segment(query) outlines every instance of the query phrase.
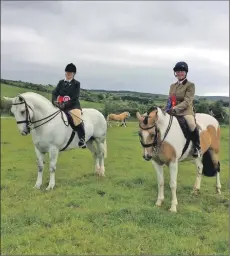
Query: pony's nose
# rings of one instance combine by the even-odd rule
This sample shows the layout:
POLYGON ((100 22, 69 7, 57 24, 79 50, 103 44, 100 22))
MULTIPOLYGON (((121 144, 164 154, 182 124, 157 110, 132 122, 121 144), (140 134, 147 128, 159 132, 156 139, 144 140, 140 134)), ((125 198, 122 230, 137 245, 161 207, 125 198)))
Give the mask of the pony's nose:
POLYGON ((148 154, 147 155, 143 155, 144 160, 149 161, 150 161, 152 157, 148 154))

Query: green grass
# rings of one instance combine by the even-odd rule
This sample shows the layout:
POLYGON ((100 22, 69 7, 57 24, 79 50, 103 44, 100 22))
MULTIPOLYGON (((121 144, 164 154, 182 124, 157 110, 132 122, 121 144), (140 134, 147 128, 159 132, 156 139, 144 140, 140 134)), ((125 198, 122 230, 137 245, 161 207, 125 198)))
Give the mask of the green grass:
POLYGON ((33 189, 37 177, 35 155, 30 135, 25 137, 19 135, 14 119, 2 119, 2 167, 1 190, 2 194, 1 239, 2 254, 12 255, 17 254, 41 255, 96 254, 123 255, 127 254, 178 255, 229 255, 228 248, 228 167, 229 163, 228 154, 228 145, 229 141, 228 128, 222 128, 221 155, 221 171, 222 195, 215 194, 215 178, 203 177, 201 185, 201 194, 197 197, 190 194, 195 181, 196 173, 195 166, 191 163, 180 163, 179 168, 177 197, 178 195, 178 213, 174 214, 168 211, 171 200, 171 192, 169 186, 169 171, 165 168, 165 201, 161 208, 155 207, 157 192, 157 185, 155 172, 150 162, 145 162, 142 158, 142 151, 137 134, 137 123, 128 123, 128 128, 118 127, 109 128, 108 135, 108 157, 105 162, 106 169, 104 178, 98 179, 94 174, 92 157, 89 151, 78 149, 60 154, 58 161, 56 175, 56 186, 53 191, 45 192, 49 177, 46 157, 46 166, 41 190, 33 189))
MULTIPOLYGON (((1 84, 1 97, 5 96, 8 97, 14 97, 21 93, 28 92, 28 91, 37 93, 42 95, 50 100, 52 99, 52 98, 51 94, 46 92, 42 92, 34 90, 28 88, 24 88, 12 86, 4 84, 1 84)), ((82 100, 81 101, 81 106, 84 107, 91 108, 102 109, 104 108, 104 104, 102 103, 94 102, 90 102, 82 100)))

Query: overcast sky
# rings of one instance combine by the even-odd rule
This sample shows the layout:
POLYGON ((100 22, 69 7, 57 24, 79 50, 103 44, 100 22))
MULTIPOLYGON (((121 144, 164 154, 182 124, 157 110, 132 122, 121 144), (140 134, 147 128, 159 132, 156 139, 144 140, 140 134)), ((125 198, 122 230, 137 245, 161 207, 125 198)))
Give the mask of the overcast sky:
POLYGON ((81 82, 81 87, 87 89, 131 90, 145 92, 168 94, 170 84, 176 81, 172 69, 176 62, 182 60, 187 62, 189 66, 188 79, 196 84, 196 95, 229 95, 229 1, 180 1, 176 2, 138 1, 113 1, 89 1, 85 2, 75 1, 68 2, 54 1, 47 2, 43 1, 17 1, 1 2, 2 7, 1 20, 1 78, 20 80, 44 84, 55 84, 64 77, 64 69, 67 63, 73 62, 77 66, 78 72, 76 79, 81 82))

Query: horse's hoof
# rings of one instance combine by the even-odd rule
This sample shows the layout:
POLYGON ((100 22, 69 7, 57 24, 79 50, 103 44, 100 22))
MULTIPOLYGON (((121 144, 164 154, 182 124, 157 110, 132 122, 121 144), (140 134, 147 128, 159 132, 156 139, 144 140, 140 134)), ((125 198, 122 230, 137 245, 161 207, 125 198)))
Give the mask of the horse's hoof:
POLYGON ((193 189, 191 193, 191 194, 196 196, 200 194, 200 190, 198 189, 193 189))
POLYGON ((176 213, 177 211, 176 207, 172 207, 168 210, 171 212, 172 212, 176 213))
POLYGON ((159 207, 162 205, 163 201, 164 200, 157 200, 155 204, 158 208, 159 207))
POLYGON ((42 185, 38 185, 36 184, 34 185, 36 186, 32 187, 40 190, 40 186, 42 185))
POLYGON ((220 188, 217 188, 216 191, 217 194, 221 195, 221 191, 220 188))
POLYGON ((49 185, 46 189, 47 191, 52 190, 53 190, 55 185, 53 184, 51 185, 49 185))

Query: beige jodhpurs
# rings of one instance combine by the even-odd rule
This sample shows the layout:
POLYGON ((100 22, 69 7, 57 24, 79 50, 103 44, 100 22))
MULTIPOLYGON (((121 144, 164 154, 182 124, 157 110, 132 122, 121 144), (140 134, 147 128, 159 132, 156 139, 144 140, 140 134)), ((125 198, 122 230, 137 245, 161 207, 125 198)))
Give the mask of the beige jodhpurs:
POLYGON ((185 115, 184 117, 188 125, 191 132, 195 130, 196 127, 195 118, 193 115, 185 115))
POLYGON ((75 126, 79 125, 82 121, 81 118, 81 110, 79 109, 73 109, 68 112, 71 114, 71 115, 73 119, 75 126))

